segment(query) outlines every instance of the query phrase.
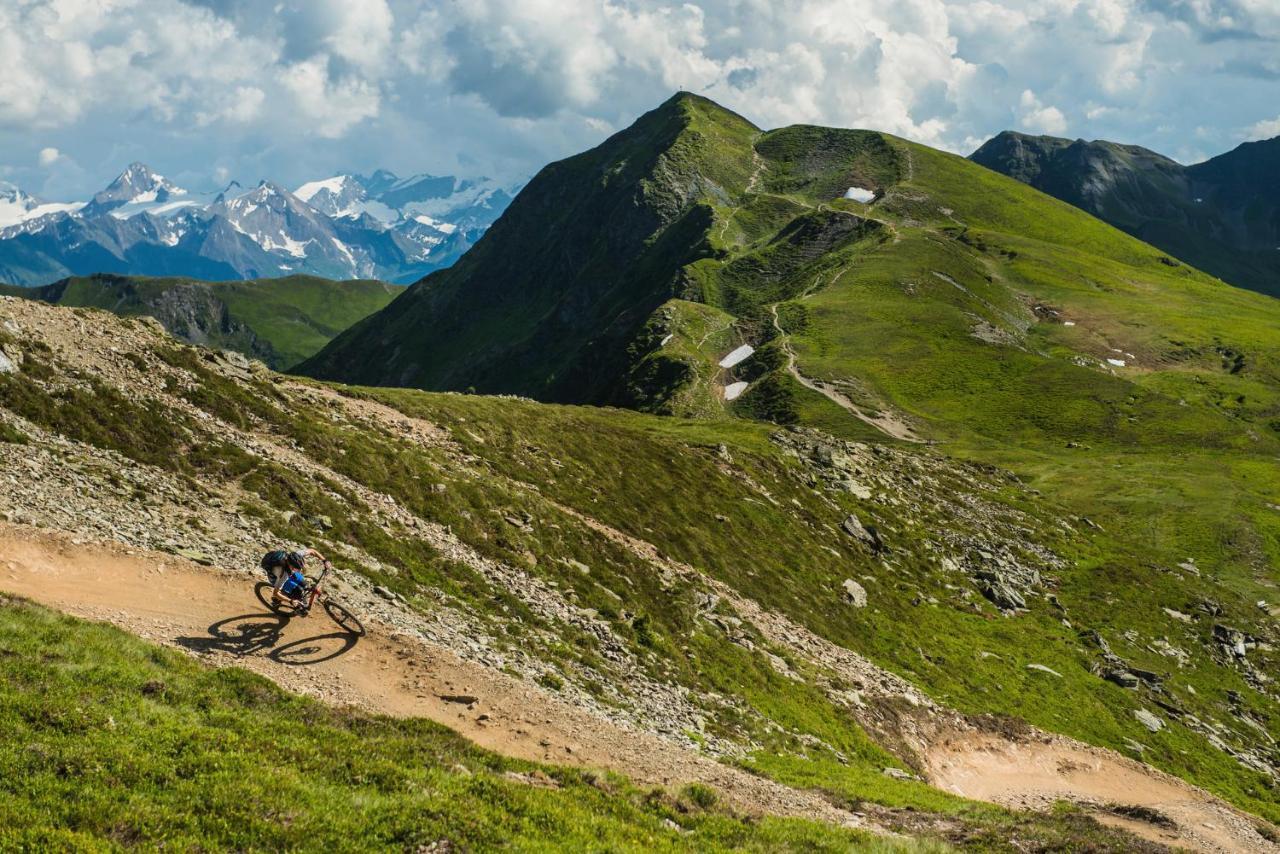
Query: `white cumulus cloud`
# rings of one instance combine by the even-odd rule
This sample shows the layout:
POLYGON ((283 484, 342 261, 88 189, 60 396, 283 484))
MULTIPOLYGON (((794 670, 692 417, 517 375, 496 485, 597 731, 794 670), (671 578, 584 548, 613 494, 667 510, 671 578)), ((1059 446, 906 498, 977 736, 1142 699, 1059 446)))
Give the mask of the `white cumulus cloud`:
MULTIPOLYGON (((212 163, 247 181, 267 177, 293 184, 324 174, 385 166, 401 172, 456 170, 526 176, 545 162, 593 145, 682 88, 708 95, 764 127, 797 122, 875 128, 962 153, 1006 127, 1140 143, 1169 153, 1225 150, 1242 137, 1280 134, 1271 117, 1280 94, 1280 2, 1257 0, 479 0, 451 4, 396 0, 0 0, 0 151, 34 151, 31 135, 83 166, 83 192, 91 192, 129 160, 141 159, 168 173, 212 182, 212 163)), ((18 180, 47 180, 28 162, 8 164, 18 180)))
POLYGON ((1059 135, 1065 132, 1067 128, 1067 122, 1063 112, 1056 107, 1043 105, 1032 90, 1024 90, 1020 99, 1020 105, 1022 110, 1019 122, 1022 128, 1044 134, 1059 135))
POLYGON ((1273 119, 1259 121, 1247 129, 1244 135, 1245 139, 1253 141, 1264 139, 1268 139, 1280 136, 1280 115, 1273 119))
POLYGON ((40 150, 38 154, 38 161, 40 166, 47 167, 52 165, 59 161, 62 155, 58 149, 54 147, 45 147, 40 150))

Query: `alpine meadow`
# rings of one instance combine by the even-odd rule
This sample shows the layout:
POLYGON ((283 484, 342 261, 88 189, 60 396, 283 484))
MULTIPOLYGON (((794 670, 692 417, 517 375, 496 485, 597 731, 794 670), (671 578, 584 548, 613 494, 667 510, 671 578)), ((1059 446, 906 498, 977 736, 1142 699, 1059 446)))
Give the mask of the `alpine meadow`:
MULTIPOLYGON (((0 237, 0 851, 697 851, 1046 852, 1280 851, 1280 245, 1278 136, 1188 166, 1139 145, 1064 139, 1043 87, 1023 94, 1021 131, 1000 132, 968 157, 882 131, 797 123, 769 129, 700 93, 681 91, 527 178, 398 177, 387 170, 200 196, 138 164, 89 203, 51 202, 15 190, 0 237)), ((519 52, 553 40, 550 8, 534 22, 485 4, 449 13, 493 25, 483 36, 456 27, 433 43, 444 58, 393 61, 455 92, 432 103, 435 140, 409 119, 408 89, 359 81, 394 63, 371 55, 380 17, 367 9, 360 36, 313 36, 335 59, 314 79, 294 70, 229 106, 192 121, 256 167, 319 172, 336 151, 362 165, 405 137, 433 152, 455 137, 474 143, 450 173, 492 174, 528 132, 571 151, 570 111, 603 95, 519 52), (248 107, 316 85, 327 117, 293 141, 256 136, 248 107), (496 100, 479 68, 502 71, 515 101, 496 100), (490 113, 511 139, 483 139, 490 113)), ((642 61, 601 48, 618 26, 641 51, 649 7, 608 4, 594 41, 575 42, 575 74, 615 61, 591 83, 605 92, 642 61)), ((280 7, 261 18, 214 3, 198 20, 262 28, 252 50, 300 51, 297 19, 322 32, 328 12, 280 7)), ((1244 28, 1268 45, 1265 14, 1244 3, 1199 43, 1207 55, 1244 28)), ((699 91, 746 93, 774 72, 757 63, 699 91)), ((765 36, 747 27, 700 37, 720 51, 765 36)), ((437 9, 393 42, 406 51, 447 16, 437 9)), ((172 92, 129 120, 142 128, 179 102, 172 92)), ((841 86, 893 88, 888 75, 862 81, 851 64, 841 86)), ((1178 24, 1190 33, 1210 13, 1186 3, 1178 24)), ((194 158, 209 142, 184 130, 194 158)))

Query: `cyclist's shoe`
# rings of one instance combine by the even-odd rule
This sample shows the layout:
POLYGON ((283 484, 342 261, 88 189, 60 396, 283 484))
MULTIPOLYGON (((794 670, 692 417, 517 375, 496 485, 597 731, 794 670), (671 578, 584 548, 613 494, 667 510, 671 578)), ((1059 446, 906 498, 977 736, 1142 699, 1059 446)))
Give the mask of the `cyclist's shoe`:
POLYGON ((283 606, 286 605, 298 609, 302 608, 302 604, 301 600, 279 594, 275 594, 272 598, 274 604, 283 606))

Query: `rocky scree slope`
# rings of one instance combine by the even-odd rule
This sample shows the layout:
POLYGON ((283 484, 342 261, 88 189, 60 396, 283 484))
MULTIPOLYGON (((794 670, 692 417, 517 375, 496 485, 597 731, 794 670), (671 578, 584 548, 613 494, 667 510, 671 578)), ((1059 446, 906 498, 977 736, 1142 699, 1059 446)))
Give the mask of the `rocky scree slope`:
MULTIPOLYGON (((1087 629, 1093 606, 1076 582, 1096 534, 1094 523, 1062 513, 997 468, 949 460, 930 451, 851 442, 804 429, 672 421, 631 413, 545 406, 514 399, 321 386, 281 377, 234 354, 195 350, 166 338, 154 322, 9 299, 0 304, 0 395, 9 481, 0 490, 7 518, 244 571, 247 582, 268 543, 312 543, 337 556, 358 609, 414 637, 446 644, 464 658, 527 680, 602 718, 751 769, 767 778, 865 802, 879 824, 929 834, 1039 841, 1069 832, 1049 819, 973 807, 915 782, 937 744, 956 732, 1034 739, 1036 731, 1003 715, 1120 748, 1270 816, 1274 749, 1267 733, 1271 631, 1233 598, 1185 613, 1184 636, 1155 638, 1145 622, 1122 634, 1087 629), (1163 650, 1177 657, 1177 668, 1147 664, 1163 650), (672 508, 671 494, 699 496, 672 508)), ((1204 588, 1199 580, 1177 577, 1188 596, 1204 588)), ((1268 829, 1242 818, 1250 839, 1268 829)))
POLYGON ((1199 164, 1185 166, 1145 148, 1104 141, 1073 140, 1005 131, 987 142, 970 156, 973 161, 1014 178, 1076 206, 1194 266, 1235 285, 1280 297, 1280 171, 1280 138, 1251 142, 1199 164))
POLYGON ((219 349, 229 349, 260 360, 275 369, 287 369, 316 352, 343 329, 389 303, 400 291, 399 287, 372 280, 333 281, 309 276, 291 276, 242 282, 209 282, 179 278, 155 278, 99 274, 91 276, 68 278, 43 287, 28 288, 0 286, 0 292, 64 306, 102 308, 124 316, 145 315, 156 318, 174 336, 189 343, 219 349))

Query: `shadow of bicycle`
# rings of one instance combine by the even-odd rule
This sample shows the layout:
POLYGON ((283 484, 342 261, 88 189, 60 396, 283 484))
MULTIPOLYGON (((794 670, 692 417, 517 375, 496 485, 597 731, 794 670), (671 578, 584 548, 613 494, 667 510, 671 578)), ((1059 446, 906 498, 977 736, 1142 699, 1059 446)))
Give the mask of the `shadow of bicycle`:
POLYGON ((275 647, 291 618, 286 615, 268 612, 242 615, 218 621, 208 627, 206 636, 188 637, 178 637, 175 642, 198 653, 221 652, 239 656, 245 656, 264 652, 275 647))
MULTIPOLYGON (((205 636, 175 638, 177 644, 198 653, 220 652, 242 657, 262 654, 279 663, 291 666, 313 665, 332 660, 350 651, 366 631, 359 621, 339 604, 326 602, 322 610, 342 630, 308 637, 279 645, 284 629, 295 619, 304 619, 287 606, 270 607, 269 611, 226 618, 210 625, 205 636)), ((258 599, 266 604, 262 590, 257 589, 258 599)))
POLYGON ((329 634, 319 635, 291 642, 272 650, 268 657, 278 662, 290 666, 312 665, 331 660, 340 656, 351 650, 359 640, 360 635, 347 632, 335 632, 329 634))

